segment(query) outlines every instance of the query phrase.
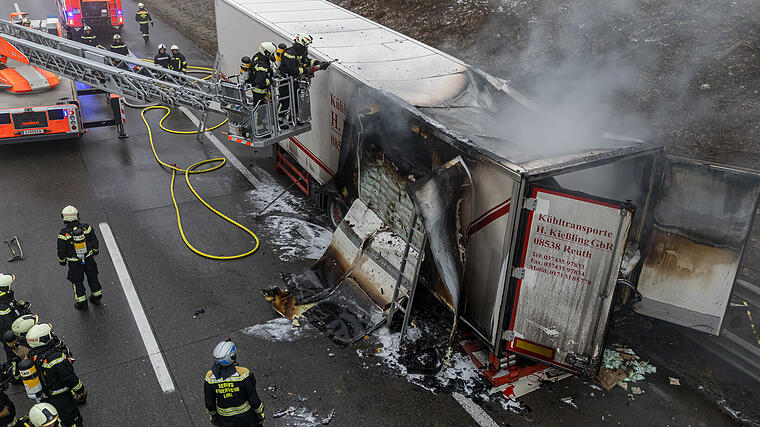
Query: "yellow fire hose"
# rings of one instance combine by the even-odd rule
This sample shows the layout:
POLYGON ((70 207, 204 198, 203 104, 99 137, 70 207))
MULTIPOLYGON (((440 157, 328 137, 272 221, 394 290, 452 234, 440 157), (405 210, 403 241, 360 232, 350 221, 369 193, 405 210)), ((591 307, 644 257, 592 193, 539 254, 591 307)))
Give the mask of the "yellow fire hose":
MULTIPOLYGON (((170 191, 176 214, 179 231, 186 246, 195 253, 206 258, 220 260, 229 260, 242 258, 251 255, 258 249, 260 244, 259 239, 252 231, 219 211, 201 197, 190 182, 189 175, 211 172, 225 166, 226 158, 222 157, 203 160, 192 164, 183 169, 163 161, 157 154, 151 128, 146 118, 146 112, 153 110, 164 110, 165 114, 159 121, 159 127, 169 133, 186 135, 199 133, 197 130, 185 131, 170 129, 163 125, 164 120, 172 113, 171 109, 165 106, 149 106, 142 109, 141 114, 142 119, 147 129, 150 145, 155 158, 158 163, 172 171, 170 191), (177 173, 183 173, 188 187, 197 199, 201 203, 215 214, 249 234, 255 241, 254 247, 245 253, 224 256, 208 254, 198 249, 189 242, 184 232, 180 210, 175 195, 175 183, 177 173), (204 169, 196 169, 201 166, 210 163, 218 163, 204 169)), ((220 127, 226 123, 227 119, 217 125, 206 129, 206 131, 211 131, 220 127)), ((212 72, 211 68, 199 67, 187 67, 191 69, 212 72)))

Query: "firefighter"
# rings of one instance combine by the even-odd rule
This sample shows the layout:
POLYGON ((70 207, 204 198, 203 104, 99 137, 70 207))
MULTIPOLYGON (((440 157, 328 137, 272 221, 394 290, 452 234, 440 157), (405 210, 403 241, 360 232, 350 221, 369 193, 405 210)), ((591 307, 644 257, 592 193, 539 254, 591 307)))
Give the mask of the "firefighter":
MULTIPOLYGON (((15 280, 15 276, 10 274, 0 274, 0 335, 4 335, 6 331, 10 331, 13 323, 19 316, 16 306, 17 305, 14 296, 14 292, 12 289, 12 285, 15 280)), ((12 363, 16 359, 11 347, 4 343, 3 347, 6 354, 6 359, 8 363, 12 363)))
MULTIPOLYGON (((9 346, 18 360, 26 358, 30 349, 26 340, 26 336, 28 332, 34 325, 38 324, 38 316, 33 314, 25 314, 16 319, 11 326, 11 330, 4 333, 3 338, 5 344, 9 346)), ((17 374, 14 368, 14 374, 17 374)))
POLYGON ((152 18, 149 12, 145 10, 145 7, 143 3, 137 3, 138 11, 136 12, 135 19, 140 26, 140 30, 145 43, 146 45, 149 41, 149 27, 154 25, 152 18))
POLYGON ((126 56, 130 55, 126 44, 122 42, 122 37, 118 34, 113 34, 113 41, 111 45, 109 51, 126 56))
POLYGON ((90 46, 94 47, 98 46, 97 40, 97 36, 93 32, 90 26, 84 26, 82 35, 80 36, 81 42, 90 46))
POLYGON ((212 352, 214 363, 211 369, 206 373, 204 388, 205 405, 213 426, 259 426, 263 425, 264 417, 263 405, 255 389, 255 379, 253 375, 248 369, 238 366, 236 360, 236 345, 229 339, 218 344, 212 352))
POLYGON ((80 222, 78 210, 74 207, 69 205, 64 208, 61 213, 64 225, 59 234, 57 247, 59 263, 64 266, 68 264, 68 272, 67 279, 73 283, 76 309, 83 310, 88 310, 86 291, 84 285, 85 274, 91 293, 90 302, 98 306, 102 297, 102 288, 98 278, 98 268, 94 258, 99 252, 99 243, 95 232, 90 225, 80 222))
POLYGON ((252 70, 249 78, 249 82, 252 86, 254 105, 262 101, 266 101, 267 96, 273 75, 271 66, 276 50, 275 45, 271 42, 264 42, 260 44, 259 51, 253 58, 251 66, 252 70))
POLYGON ((32 24, 30 19, 28 17, 24 16, 21 21, 21 24, 26 27, 32 28, 32 24))
MULTIPOLYGON (((299 79, 303 77, 312 77, 316 71, 325 69, 331 64, 328 62, 322 62, 318 60, 313 60, 308 57, 308 47, 312 42, 312 37, 303 33, 298 33, 295 38, 293 45, 282 53, 282 59, 280 69, 280 73, 284 76, 299 79)), ((287 128, 286 120, 289 112, 290 103, 290 99, 286 98, 280 102, 278 108, 279 123, 282 128, 287 128)), ((285 96, 289 96, 289 90, 286 86, 280 95, 285 96)))
POLYGON ((187 62, 185 56, 179 52, 179 47, 176 45, 171 45, 171 51, 172 55, 170 64, 168 69, 186 74, 187 72, 187 62))
POLYGON ((157 53, 154 57, 154 64, 159 65, 164 68, 169 69, 171 61, 171 56, 167 53, 165 44, 159 44, 157 53))
POLYGON ((86 402, 87 393, 81 381, 76 374, 68 351, 54 335, 50 324, 39 324, 32 327, 27 334, 27 341, 31 349, 29 356, 39 374, 46 402, 50 403, 58 410, 62 423, 66 426, 81 426, 82 418, 77 406, 86 402))
POLYGON ((19 425, 17 423, 15 406, 3 389, 0 393, 0 427, 7 427, 19 425))
POLYGON ((42 402, 34 405, 29 412, 29 416, 19 420, 22 423, 16 425, 20 427, 61 427, 63 426, 57 409, 49 403, 42 402))

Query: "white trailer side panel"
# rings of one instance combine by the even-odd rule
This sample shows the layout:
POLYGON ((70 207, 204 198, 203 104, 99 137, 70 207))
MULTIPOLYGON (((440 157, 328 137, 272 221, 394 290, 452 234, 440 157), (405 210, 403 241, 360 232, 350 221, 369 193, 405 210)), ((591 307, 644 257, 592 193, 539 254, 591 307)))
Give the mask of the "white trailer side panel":
POLYGON ((415 106, 439 105, 462 91, 468 83, 465 64, 441 52, 326 1, 215 0, 219 51, 225 56, 220 67, 226 75, 236 75, 239 71, 239 61, 242 56, 253 56, 261 41, 283 42, 290 45, 295 34, 303 32, 313 35, 314 41, 310 49, 310 55, 321 60, 340 60, 326 71, 318 73, 311 87, 312 131, 280 144, 320 183, 327 181, 336 172, 346 106, 350 101, 356 88, 362 84, 390 92, 415 106))

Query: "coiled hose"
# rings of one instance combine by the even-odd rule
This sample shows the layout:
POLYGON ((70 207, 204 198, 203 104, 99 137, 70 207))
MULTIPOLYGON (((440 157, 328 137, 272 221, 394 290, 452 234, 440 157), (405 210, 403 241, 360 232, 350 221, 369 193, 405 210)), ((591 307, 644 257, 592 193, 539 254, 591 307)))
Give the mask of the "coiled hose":
MULTIPOLYGON (((173 203, 176 215, 178 228, 183 241, 188 248, 196 254, 206 258, 218 260, 229 260, 242 258, 250 255, 257 251, 260 245, 260 241, 256 234, 246 227, 217 210, 200 196, 191 183, 189 177, 193 174, 199 174, 211 172, 221 168, 226 164, 226 158, 222 157, 203 160, 192 164, 186 168, 180 168, 173 164, 167 163, 160 158, 156 150, 151 127, 146 118, 146 112, 153 110, 162 110, 166 112, 159 121, 159 127, 164 131, 169 133, 185 135, 197 134, 198 130, 188 131, 170 129, 164 126, 163 122, 172 112, 171 108, 161 105, 139 106, 128 104, 127 105, 134 108, 142 108, 141 116, 147 130, 150 144, 154 157, 160 165, 172 171, 172 176, 170 188, 173 203), (177 172, 184 174, 187 185, 198 201, 215 214, 250 235, 255 241, 254 247, 247 252, 234 255, 212 255, 198 249, 188 241, 183 228, 181 213, 175 195, 175 185, 177 172), (196 169, 205 164, 215 164, 203 169, 196 169)), ((212 72, 212 69, 203 67, 187 67, 190 69, 205 72, 212 72)), ((228 121, 226 119, 217 125, 206 129, 206 131, 212 131, 224 125, 228 121)), ((207 75, 204 79, 211 77, 207 75)))

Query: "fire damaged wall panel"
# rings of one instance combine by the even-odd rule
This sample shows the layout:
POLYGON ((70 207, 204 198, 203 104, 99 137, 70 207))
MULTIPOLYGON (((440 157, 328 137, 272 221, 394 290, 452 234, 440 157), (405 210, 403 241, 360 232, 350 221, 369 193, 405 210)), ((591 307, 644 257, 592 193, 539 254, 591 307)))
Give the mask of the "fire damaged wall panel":
POLYGON ((472 189, 472 183, 466 166, 460 156, 439 168, 431 174, 408 184, 407 190, 419 214, 422 218, 428 237, 433 260, 450 297, 451 307, 456 316, 458 311, 465 267, 467 259, 466 237, 462 223, 462 211, 471 209, 462 203, 463 194, 466 188, 472 189))
POLYGON ((680 158, 666 158, 658 195, 655 201, 653 221, 647 237, 643 265, 637 284, 643 299, 636 309, 639 313, 716 335, 719 334, 725 312, 741 258, 756 210, 760 191, 760 176, 754 172, 680 158))
POLYGON ((649 238, 644 257, 646 261, 641 271, 638 288, 643 298, 636 311, 641 314, 668 320, 679 325, 718 335, 740 259, 740 252, 727 248, 722 248, 701 244, 680 236, 656 229, 649 238))
POLYGON ((472 205, 472 215, 468 217, 464 211, 468 240, 468 256, 471 261, 466 269, 462 303, 460 309, 462 317, 490 343, 495 341, 499 324, 499 316, 502 312, 502 295, 504 279, 502 270, 506 268, 509 262, 509 246, 515 212, 513 197, 519 184, 493 164, 486 162, 480 162, 470 167, 473 183, 473 191, 465 193, 463 203, 472 205))
POLYGON ((756 174, 741 172, 730 168, 683 160, 669 158, 666 162, 658 199, 654 210, 655 222, 659 228, 712 245, 729 246, 735 249, 740 249, 750 229, 755 212, 754 208, 760 193, 760 182, 756 174))
MULTIPOLYGON (((360 200, 356 200, 333 235, 331 242, 322 258, 310 269, 296 275, 284 275, 286 290, 274 289, 264 291, 265 297, 272 302, 274 309, 286 317, 293 315, 304 316, 331 339, 342 344, 348 344, 362 337, 380 325, 384 318, 397 280, 405 245, 404 240, 395 233, 370 209, 360 200)), ((418 254, 412 247, 408 255, 408 260, 401 286, 407 294, 414 278, 414 267, 418 254)))

